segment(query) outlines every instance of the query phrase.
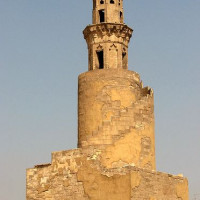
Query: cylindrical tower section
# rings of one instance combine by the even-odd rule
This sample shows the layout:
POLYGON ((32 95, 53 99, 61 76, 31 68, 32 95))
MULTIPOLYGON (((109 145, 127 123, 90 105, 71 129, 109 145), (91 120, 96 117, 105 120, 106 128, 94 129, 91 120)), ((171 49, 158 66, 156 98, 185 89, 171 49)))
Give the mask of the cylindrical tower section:
POLYGON ((106 22, 107 23, 124 23, 123 3, 123 0, 93 0, 93 24, 97 24, 106 22))
POLYGON ((151 169, 155 169, 154 131, 154 112, 153 93, 151 89, 147 88, 143 88, 138 74, 134 72, 122 69, 105 69, 103 70, 95 70, 84 73, 79 76, 78 103, 78 127, 79 135, 78 146, 81 148, 85 148, 92 147, 96 149, 103 150, 102 161, 101 161, 105 167, 114 167, 112 164, 121 160, 127 164, 133 164, 139 167, 151 169))

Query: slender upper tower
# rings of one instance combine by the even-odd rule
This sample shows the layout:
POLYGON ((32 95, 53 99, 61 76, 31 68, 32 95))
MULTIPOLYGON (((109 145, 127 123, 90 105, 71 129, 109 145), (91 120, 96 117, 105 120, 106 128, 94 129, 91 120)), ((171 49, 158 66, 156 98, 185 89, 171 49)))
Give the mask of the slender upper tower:
POLYGON ((123 16, 123 0, 93 0, 93 24, 97 24, 106 22, 107 23, 124 23, 123 16))
POLYGON ((124 24, 123 0, 93 0, 93 25, 87 26, 83 32, 88 46, 89 70, 100 69, 119 68, 128 69, 128 46, 133 30, 124 24))

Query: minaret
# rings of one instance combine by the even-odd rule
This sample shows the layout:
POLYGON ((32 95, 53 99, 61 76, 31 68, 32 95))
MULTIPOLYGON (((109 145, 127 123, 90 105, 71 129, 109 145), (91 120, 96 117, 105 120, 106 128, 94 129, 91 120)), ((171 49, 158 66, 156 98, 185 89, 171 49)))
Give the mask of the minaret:
POLYGON ((57 152, 53 152, 51 163, 47 164, 37 165, 33 168, 27 170, 27 179, 26 200, 123 200, 188 200, 188 184, 187 179, 183 177, 170 175, 165 173, 156 172, 155 155, 154 122, 154 94, 152 89, 148 87, 144 87, 138 73, 128 70, 128 46, 133 30, 124 24, 123 0, 93 0, 93 24, 86 27, 83 32, 87 43, 88 49, 89 64, 88 71, 79 75, 78 80, 78 148, 70 150, 57 152))
POLYGON ((93 0, 93 25, 87 26, 83 32, 88 46, 89 70, 100 69, 119 68, 128 69, 128 44, 130 40, 133 30, 124 24, 123 1, 121 0, 93 0))
POLYGON ((84 73, 79 76, 79 91, 78 95, 79 103, 78 115, 79 135, 78 147, 83 148, 92 148, 96 151, 104 151, 103 165, 106 167, 112 167, 123 160, 124 165, 131 165, 151 169, 155 169, 155 151, 154 128, 154 112, 153 91, 149 88, 143 88, 142 83, 138 74, 128 70, 128 46, 133 30, 124 23, 123 0, 93 0, 93 24, 86 27, 83 33, 87 43, 88 49, 88 72, 84 73), (123 141, 123 145, 119 144, 123 141), (127 148, 129 152, 127 155, 127 148))

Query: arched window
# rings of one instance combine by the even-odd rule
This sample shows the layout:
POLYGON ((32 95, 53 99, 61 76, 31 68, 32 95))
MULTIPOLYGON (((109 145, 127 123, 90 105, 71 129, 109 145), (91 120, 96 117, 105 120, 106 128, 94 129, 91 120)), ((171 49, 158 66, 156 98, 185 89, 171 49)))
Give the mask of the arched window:
POLYGON ((104 57, 103 50, 95 52, 97 53, 98 67, 100 69, 104 69, 104 57))
POLYGON ((114 0, 110 0, 110 4, 114 4, 115 3, 114 0))
POLYGON ((100 23, 105 22, 105 10, 103 9, 104 10, 99 10, 99 19, 100 23))
POLYGON ((122 65, 123 69, 127 69, 128 59, 127 53, 125 48, 123 48, 122 53, 122 65))
POLYGON ((120 10, 120 23, 123 23, 123 14, 120 10))
POLYGON ((100 4, 104 4, 104 0, 100 0, 100 4))
POLYGON ((119 6, 121 3, 121 1, 119 0, 119 4, 118 2, 119 6))

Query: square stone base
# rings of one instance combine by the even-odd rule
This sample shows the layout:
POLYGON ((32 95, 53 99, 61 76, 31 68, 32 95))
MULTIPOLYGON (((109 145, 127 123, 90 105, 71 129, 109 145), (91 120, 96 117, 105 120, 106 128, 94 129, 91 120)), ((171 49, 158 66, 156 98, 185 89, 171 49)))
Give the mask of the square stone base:
POLYGON ((27 200, 188 200, 188 182, 186 178, 143 169, 132 166, 127 166, 107 169, 102 167, 97 157, 88 157, 87 154, 83 153, 82 149, 75 149, 75 150, 56 152, 52 154, 52 164, 39 165, 32 169, 27 169, 27 200))

